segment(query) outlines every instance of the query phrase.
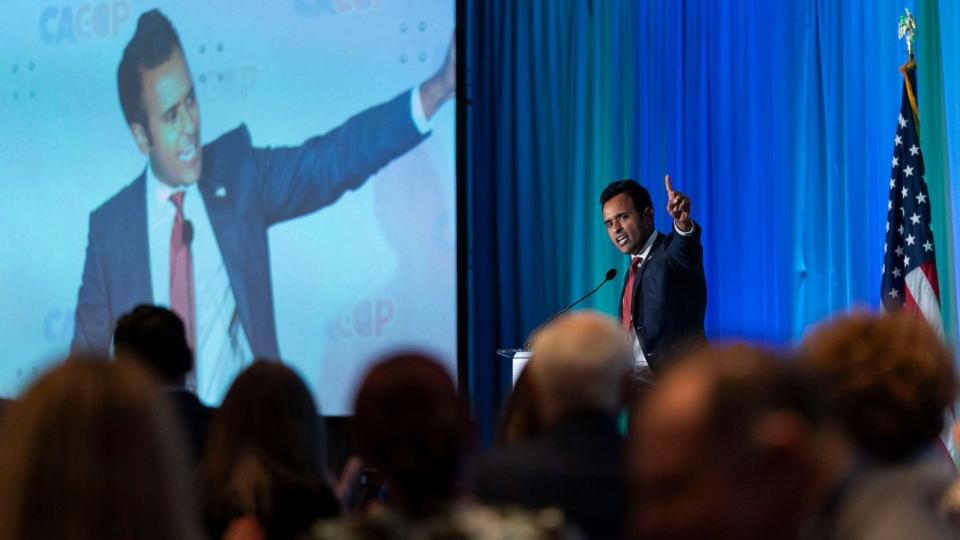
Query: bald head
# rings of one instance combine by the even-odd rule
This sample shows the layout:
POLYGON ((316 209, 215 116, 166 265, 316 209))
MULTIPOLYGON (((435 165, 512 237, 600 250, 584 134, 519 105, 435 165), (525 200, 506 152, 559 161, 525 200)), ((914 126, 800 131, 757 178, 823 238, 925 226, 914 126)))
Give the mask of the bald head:
POLYGON ((629 373, 633 359, 628 339, 611 318, 592 311, 581 311, 558 319, 535 335, 532 348, 533 356, 530 365, 542 402, 544 415, 548 420, 573 412, 586 410, 592 411, 615 412, 622 404, 621 390, 625 376, 629 373))

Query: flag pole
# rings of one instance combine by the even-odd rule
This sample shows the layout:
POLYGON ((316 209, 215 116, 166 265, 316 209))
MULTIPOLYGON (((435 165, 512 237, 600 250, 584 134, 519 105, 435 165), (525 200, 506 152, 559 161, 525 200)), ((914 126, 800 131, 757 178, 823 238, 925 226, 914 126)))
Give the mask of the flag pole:
MULTIPOLYGON (((900 73, 903 77, 903 81, 914 122, 913 129, 916 139, 916 143, 919 153, 920 135, 920 112, 917 107, 917 98, 914 94, 914 89, 910 79, 910 72, 916 73, 917 66, 913 54, 913 42, 917 32, 917 21, 908 9, 904 9, 904 14, 900 16, 900 23, 897 28, 900 39, 906 39, 907 45, 907 61, 900 68, 900 73)), ((940 435, 940 444, 945 452, 956 464, 957 460, 957 448, 952 437, 950 427, 956 420, 955 406, 950 406, 945 412, 946 419, 948 424, 940 435)), ((924 312, 924 316, 933 326, 943 340, 944 336, 943 320, 939 312, 940 308, 939 287, 937 280, 936 258, 928 271, 935 298, 934 306, 936 310, 937 325, 924 312)), ((921 197, 925 189, 921 172, 921 183, 920 190, 921 197)), ((890 178, 891 190, 894 186, 894 178, 890 178)), ((930 219, 928 205, 926 220, 930 219)), ((932 245, 932 238, 927 241, 932 245)), ((896 144, 893 150, 896 154, 896 144)), ((920 168, 922 172, 922 157, 920 168)))
POLYGON ((905 8, 905 13, 899 16, 898 33, 899 39, 906 41, 908 57, 907 62, 900 66, 899 70, 904 78, 906 90, 913 115, 919 140, 919 114, 918 107, 912 84, 909 78, 909 72, 915 69, 916 66, 914 58, 913 45, 917 30, 916 21, 909 9, 905 8))

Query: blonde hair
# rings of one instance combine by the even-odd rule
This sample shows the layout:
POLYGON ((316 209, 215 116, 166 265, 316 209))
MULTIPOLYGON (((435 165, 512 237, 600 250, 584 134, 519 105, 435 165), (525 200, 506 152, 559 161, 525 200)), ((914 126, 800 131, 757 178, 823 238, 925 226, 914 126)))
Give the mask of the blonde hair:
POLYGON ((124 539, 159 540, 199 538, 187 483, 180 441, 169 412, 146 373, 133 363, 113 363, 102 359, 72 358, 39 378, 7 413, 0 431, 0 540, 21 540, 45 538, 72 539, 124 539))

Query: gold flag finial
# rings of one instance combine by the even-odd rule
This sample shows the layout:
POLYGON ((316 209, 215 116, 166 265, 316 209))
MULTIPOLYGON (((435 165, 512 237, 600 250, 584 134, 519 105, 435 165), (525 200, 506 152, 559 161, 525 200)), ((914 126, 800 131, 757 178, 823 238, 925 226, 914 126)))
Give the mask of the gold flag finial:
POLYGON ((908 58, 912 60, 913 54, 913 43, 916 32, 916 20, 907 8, 904 9, 905 13, 899 16, 898 33, 899 39, 906 39, 908 58))

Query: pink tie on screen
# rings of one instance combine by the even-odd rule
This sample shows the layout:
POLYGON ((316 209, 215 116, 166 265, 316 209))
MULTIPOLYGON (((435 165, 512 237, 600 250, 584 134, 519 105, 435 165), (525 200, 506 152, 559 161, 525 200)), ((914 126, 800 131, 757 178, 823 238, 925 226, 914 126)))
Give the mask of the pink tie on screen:
POLYGON ((170 199, 176 207, 176 215, 172 229, 170 249, 170 305, 172 310, 180 316, 186 329, 188 344, 195 351, 195 301, 192 256, 190 246, 192 231, 186 230, 192 226, 185 221, 183 211, 184 191, 172 194, 170 199))
POLYGON ((623 329, 629 331, 632 323, 632 313, 633 291, 634 283, 638 268, 644 258, 635 256, 631 261, 626 284, 622 300, 621 324, 623 329))

